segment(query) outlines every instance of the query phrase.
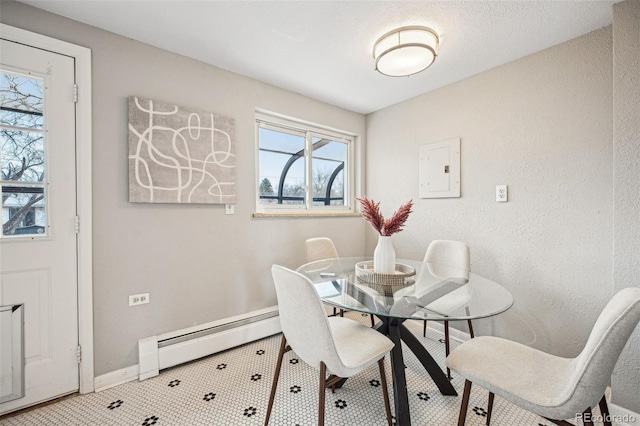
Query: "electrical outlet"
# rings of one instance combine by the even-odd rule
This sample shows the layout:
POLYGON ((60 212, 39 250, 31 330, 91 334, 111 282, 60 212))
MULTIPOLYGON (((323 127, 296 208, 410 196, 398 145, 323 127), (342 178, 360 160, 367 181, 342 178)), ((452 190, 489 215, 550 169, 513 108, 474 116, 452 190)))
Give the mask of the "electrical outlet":
POLYGON ((507 185, 496 185, 496 201, 499 202, 507 202, 508 200, 508 194, 507 185))
POLYGON ((233 215, 235 212, 235 205, 233 204, 226 204, 225 207, 225 213, 228 215, 233 215))
POLYGON ((129 298, 129 306, 132 306, 149 303, 150 300, 149 293, 141 293, 143 294, 130 295, 129 298))

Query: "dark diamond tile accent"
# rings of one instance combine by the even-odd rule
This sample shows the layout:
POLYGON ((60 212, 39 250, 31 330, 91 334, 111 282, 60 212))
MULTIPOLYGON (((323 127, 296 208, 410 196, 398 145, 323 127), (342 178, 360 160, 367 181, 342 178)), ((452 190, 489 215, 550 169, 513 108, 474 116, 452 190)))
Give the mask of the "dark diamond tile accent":
POLYGON ((335 402, 335 406, 340 409, 343 409, 347 407, 347 405, 346 401, 340 399, 336 401, 335 402))
POLYGON ((430 399, 429 395, 425 392, 418 392, 418 394, 417 395, 420 400, 426 401, 430 399))
POLYGON ((487 413, 485 409, 480 407, 475 406, 474 408, 473 406, 473 411, 479 416, 486 417, 487 415, 487 413))
POLYGON ((251 375, 251 380, 253 381, 257 381, 261 379, 262 378, 261 374, 256 374, 258 373, 251 375))
POLYGON ((296 394, 294 393, 299 393, 301 391, 301 387, 297 385, 295 385, 290 387, 290 392, 296 394))
POLYGON ((168 385, 170 387, 174 387, 178 386, 181 382, 181 381, 176 379, 176 380, 171 381, 168 385))
POLYGON ((226 369, 227 365, 228 364, 222 363, 216 366, 217 369, 220 370, 226 369))
POLYGON ((212 400, 216 397, 216 394, 214 393, 209 393, 204 396, 203 400, 208 402, 212 400))
POLYGON ((249 407, 245 409, 244 408, 244 413, 243 415, 247 417, 250 417, 256 414, 257 413, 257 409, 253 407, 249 407))
POLYGON ((112 410, 119 407, 123 404, 123 402, 122 400, 118 400, 109 404, 108 409, 112 410))
POLYGON ((442 339, 442 338, 438 340, 439 342, 444 344, 445 343, 446 343, 445 339, 442 339))
POLYGON ((298 364, 299 362, 300 361, 296 358, 292 358, 289 362, 291 364, 298 364))
POLYGON ((373 379, 369 381, 370 385, 374 387, 379 387, 381 385, 380 381, 376 379, 373 379))
POLYGON ((142 426, 148 426, 155 425, 159 418, 155 416, 151 416, 151 417, 146 418, 142 424, 142 426))
POLYGON ((256 352, 257 355, 261 355, 265 354, 265 351, 262 349, 261 349, 257 351, 256 352))

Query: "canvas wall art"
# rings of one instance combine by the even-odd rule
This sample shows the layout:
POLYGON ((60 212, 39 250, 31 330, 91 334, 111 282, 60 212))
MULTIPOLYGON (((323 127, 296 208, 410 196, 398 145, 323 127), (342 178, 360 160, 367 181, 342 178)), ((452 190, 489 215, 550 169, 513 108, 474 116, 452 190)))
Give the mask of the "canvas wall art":
POLYGON ((128 136, 129 144, 129 201, 144 203, 169 203, 232 204, 236 202, 236 168, 235 119, 213 113, 194 110, 162 102, 130 96, 129 101, 129 115, 128 136))

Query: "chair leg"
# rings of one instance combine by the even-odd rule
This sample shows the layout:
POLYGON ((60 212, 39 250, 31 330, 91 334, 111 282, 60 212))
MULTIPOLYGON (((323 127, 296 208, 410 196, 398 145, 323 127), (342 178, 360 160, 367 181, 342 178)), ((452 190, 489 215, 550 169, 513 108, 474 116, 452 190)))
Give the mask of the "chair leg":
POLYGON ((287 352, 286 346, 287 348, 286 338, 283 333, 277 361, 276 368, 272 384, 264 426, 268 425, 274 401, 276 388, 280 373, 284 354, 287 352))
POLYGON ((318 426, 324 426, 325 402, 325 390, 327 386, 325 382, 326 378, 326 366, 324 362, 320 362, 319 383, 319 394, 318 417, 318 426))
POLYGON ((489 392, 489 394, 487 412, 486 426, 490 426, 490 424, 495 394, 491 392, 489 392))
POLYGON ((370 314, 371 326, 372 328, 375 327, 375 322, 373 314, 370 314))
POLYGON ((604 426, 612 426, 610 415, 607 402, 606 400, 606 396, 603 395, 602 399, 600 400, 599 405, 601 413, 603 420, 604 426))
POLYGON ((424 320, 423 323, 423 337, 426 337, 427 324, 427 320, 424 320))
MULTIPOLYGON (((450 348, 449 329, 449 325, 448 321, 444 321, 445 341, 445 350, 446 356, 448 356, 450 352, 450 348)), ((452 379, 450 370, 447 366, 447 376, 450 381, 452 379)))
POLYGON ((470 338, 474 338, 474 333, 472 324, 471 320, 467 320, 468 324, 469 331, 470 335, 470 338))
POLYGON ((592 418, 592 412, 591 408, 587 408, 583 413, 583 419, 587 419, 585 420, 583 420, 583 425, 586 426, 594 426, 592 418))
POLYGON ((390 406, 389 394, 388 391, 385 371, 384 364, 384 358, 381 358, 378 362, 380 373, 384 400, 388 426, 392 426, 392 416, 390 406))
POLYGON ((466 421, 466 417, 468 406, 471 388, 472 382, 465 380, 465 385, 463 394, 463 398, 461 404, 458 422, 458 426, 464 426, 466 421))

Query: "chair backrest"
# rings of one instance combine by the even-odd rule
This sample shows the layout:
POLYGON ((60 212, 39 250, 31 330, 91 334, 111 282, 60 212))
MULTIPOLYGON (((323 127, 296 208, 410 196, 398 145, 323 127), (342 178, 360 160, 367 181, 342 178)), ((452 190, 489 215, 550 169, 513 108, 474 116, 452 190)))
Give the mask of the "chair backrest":
POLYGON ((278 300, 280 323, 288 344, 303 361, 318 370, 321 360, 331 372, 333 366, 342 365, 336 349, 324 307, 320 298, 311 281, 301 274, 278 265, 272 265, 272 273, 278 300))
POLYGON ((457 278, 468 279, 470 268, 470 250, 468 245, 464 242, 445 240, 433 240, 429 246, 425 255, 424 262, 431 274, 440 278, 457 278))
POLYGON ((612 297, 599 316, 581 353, 573 360, 574 372, 568 387, 567 404, 569 412, 574 414, 594 405, 600 400, 610 382, 611 375, 618 359, 629 338, 640 320, 640 288, 632 287, 621 290, 612 297))
POLYGON ((318 260, 337 258, 339 257, 335 246, 333 242, 330 238, 322 237, 318 237, 305 240, 306 256, 306 262, 312 262, 318 260))

